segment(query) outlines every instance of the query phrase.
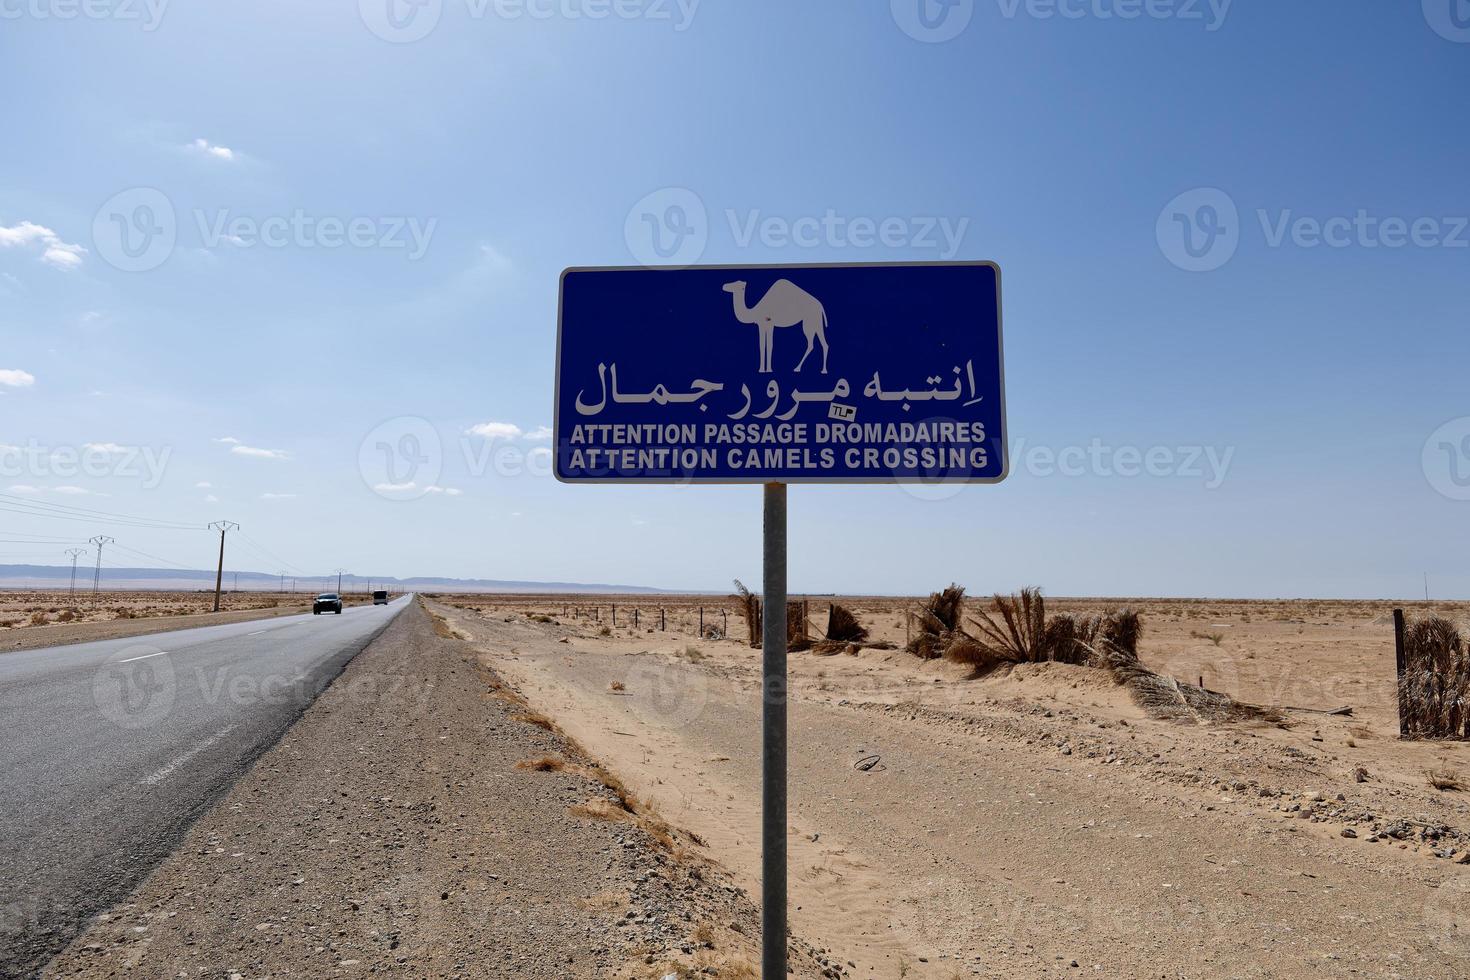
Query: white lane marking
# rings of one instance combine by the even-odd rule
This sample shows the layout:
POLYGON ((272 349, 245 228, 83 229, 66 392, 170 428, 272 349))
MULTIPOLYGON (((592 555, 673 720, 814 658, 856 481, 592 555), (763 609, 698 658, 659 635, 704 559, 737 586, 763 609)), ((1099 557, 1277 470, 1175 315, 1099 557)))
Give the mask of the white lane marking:
POLYGON ((257 636, 269 631, 270 630, 263 629, 245 634, 248 636, 257 636))
POLYGON ((147 659, 158 656, 166 655, 167 651, 158 652, 117 661, 116 663, 120 664, 138 661, 138 660, 147 659))
POLYGON ((236 728, 232 725, 214 734, 175 759, 167 765, 141 780, 139 785, 156 785, 166 779, 185 763, 196 755, 218 742, 236 728))

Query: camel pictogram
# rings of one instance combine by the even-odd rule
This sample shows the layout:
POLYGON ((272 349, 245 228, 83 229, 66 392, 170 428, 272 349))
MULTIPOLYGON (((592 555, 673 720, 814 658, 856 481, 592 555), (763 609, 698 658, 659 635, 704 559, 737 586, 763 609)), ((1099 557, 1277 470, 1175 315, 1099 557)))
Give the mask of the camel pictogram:
POLYGON ((785 278, 776 281, 753 308, 747 306, 745 301, 746 281, 736 281, 725 284, 723 289, 733 295, 735 317, 739 322, 758 325, 759 373, 771 373, 773 338, 775 329, 801 324, 806 338, 806 350, 794 370, 799 371, 813 350, 814 342, 820 341, 822 349, 822 374, 827 373, 828 343, 825 337, 827 319, 823 305, 812 295, 785 278))

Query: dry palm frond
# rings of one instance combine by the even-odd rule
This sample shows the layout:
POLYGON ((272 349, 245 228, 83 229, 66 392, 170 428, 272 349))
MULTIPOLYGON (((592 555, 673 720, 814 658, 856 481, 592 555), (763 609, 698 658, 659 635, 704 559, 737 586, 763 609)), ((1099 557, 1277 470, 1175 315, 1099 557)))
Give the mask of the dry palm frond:
POLYGON ((860 642, 868 639, 869 631, 861 625, 851 611, 844 607, 834 603, 829 608, 829 620, 826 631, 826 639, 839 641, 860 642))
POLYGON ((759 648, 761 644, 761 606, 760 599, 745 586, 739 579, 735 579, 736 599, 742 606, 748 629, 748 643, 751 648, 759 648))
POLYGON ((1019 662, 1038 662, 1046 659, 1044 601, 1039 589, 1027 586, 1014 596, 993 595, 991 612, 980 611, 978 619, 972 617, 970 621, 983 634, 975 640, 1004 659, 1019 662))
POLYGON ((916 630, 905 649, 923 659, 934 659, 943 656, 948 645, 944 638, 958 628, 963 611, 964 601, 964 588, 954 583, 945 589, 932 594, 921 607, 910 614, 916 630))
POLYGON ((1403 719, 1411 738, 1470 738, 1470 655, 1458 630, 1446 619, 1432 617, 1407 624, 1404 635, 1405 670, 1400 682, 1399 696, 1403 719))

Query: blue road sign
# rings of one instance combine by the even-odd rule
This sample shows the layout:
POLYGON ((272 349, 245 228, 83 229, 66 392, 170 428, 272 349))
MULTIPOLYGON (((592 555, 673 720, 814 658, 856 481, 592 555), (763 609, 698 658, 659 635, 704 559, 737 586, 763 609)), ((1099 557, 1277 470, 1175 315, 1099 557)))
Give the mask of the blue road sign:
POLYGON ((999 268, 992 263, 902 263, 894 264, 589 268, 566 269, 561 278, 555 414, 555 475, 564 482, 783 483, 999 482, 1007 472, 999 268))

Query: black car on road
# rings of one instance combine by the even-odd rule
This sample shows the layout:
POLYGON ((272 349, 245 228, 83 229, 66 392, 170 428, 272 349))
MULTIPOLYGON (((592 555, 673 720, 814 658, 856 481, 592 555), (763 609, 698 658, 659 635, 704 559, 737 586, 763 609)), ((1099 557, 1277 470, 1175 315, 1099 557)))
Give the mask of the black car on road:
POLYGON ((313 603, 313 614, 318 615, 324 612, 332 612, 336 614, 341 614, 343 610, 342 597, 336 593, 322 593, 316 597, 313 603))

